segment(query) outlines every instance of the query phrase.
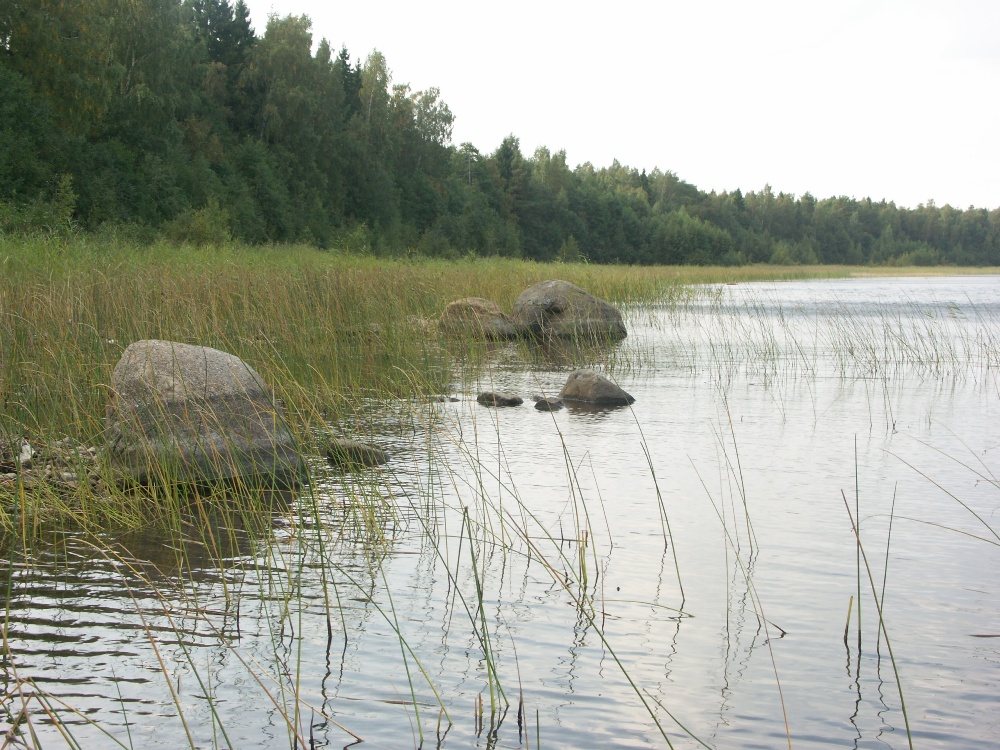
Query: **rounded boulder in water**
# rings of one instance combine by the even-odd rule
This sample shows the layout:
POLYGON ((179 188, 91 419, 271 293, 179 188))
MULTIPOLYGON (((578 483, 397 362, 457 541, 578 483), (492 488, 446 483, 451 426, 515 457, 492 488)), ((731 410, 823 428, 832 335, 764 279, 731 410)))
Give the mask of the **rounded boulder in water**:
POLYGON ((535 409, 542 411, 557 411, 563 409, 565 405, 561 399, 553 397, 534 396, 533 399, 535 402, 535 409))
POLYGON ((477 398, 478 403, 490 407, 507 407, 520 406, 523 402, 523 398, 513 393, 488 391, 480 394, 477 398))
POLYGON ((616 341, 626 337, 627 333, 621 313, 611 304, 593 296, 574 284, 563 280, 548 280, 536 284, 524 290, 514 303, 510 317, 518 327, 527 333, 542 337, 575 338, 603 341, 616 341))
POLYGON ((597 371, 585 369, 580 369, 571 373, 558 396, 565 401, 573 401, 598 405, 617 406, 629 405, 635 402, 634 398, 605 376, 597 371))

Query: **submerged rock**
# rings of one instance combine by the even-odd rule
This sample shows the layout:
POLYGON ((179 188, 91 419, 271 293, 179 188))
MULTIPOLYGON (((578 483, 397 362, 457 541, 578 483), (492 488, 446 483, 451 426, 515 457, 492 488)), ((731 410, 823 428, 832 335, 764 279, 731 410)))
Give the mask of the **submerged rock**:
POLYGON ((605 376, 593 370, 581 369, 571 373, 559 395, 564 401, 574 401, 600 405, 616 406, 633 404, 635 399, 605 376))
POLYGON ((512 307, 511 318, 520 329, 535 336, 581 338, 604 340, 619 340, 626 337, 627 333, 621 314, 612 304, 591 295, 572 283, 561 280, 548 280, 536 284, 523 291, 512 307))
POLYGON ((517 395, 505 392, 496 392, 488 391, 480 394, 477 398, 478 403, 491 407, 503 407, 518 406, 523 403, 523 399, 517 395))
POLYGON ((519 332, 514 322, 493 301, 477 297, 471 297, 448 303, 439 320, 439 327, 447 333, 467 335, 489 339, 507 339, 516 337, 519 332))
POLYGON ((561 399, 553 397, 545 397, 537 395, 532 398, 535 402, 535 409, 545 411, 557 411, 564 408, 565 404, 561 399))
POLYGON ((338 438, 333 440, 327 451, 327 458, 334 465, 347 468, 352 467, 365 467, 381 465, 388 461, 389 457, 387 452, 379 448, 354 440, 342 438, 338 438))
POLYGON ((142 340, 127 347, 113 373, 107 415, 107 454, 110 465, 139 482, 174 481, 208 482, 254 477, 278 484, 295 484, 305 468, 288 428, 284 410, 277 406, 259 374, 236 356, 212 348, 158 340, 142 340))

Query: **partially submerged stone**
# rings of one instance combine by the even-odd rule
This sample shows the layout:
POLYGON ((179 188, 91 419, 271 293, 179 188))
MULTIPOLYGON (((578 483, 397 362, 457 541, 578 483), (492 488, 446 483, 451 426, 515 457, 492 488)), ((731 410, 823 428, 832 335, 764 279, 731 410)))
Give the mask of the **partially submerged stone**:
POLYGON ((557 411, 563 408, 565 405, 562 399, 553 397, 545 397, 537 395, 532 398, 535 402, 535 409, 543 411, 557 411))
POLYGON ((367 467, 381 465, 388 461, 389 457, 387 452, 379 448, 355 440, 343 438, 335 438, 327 450, 327 458, 334 465, 345 468, 356 467, 367 467))
POLYGON ((477 402, 485 406, 494 407, 505 407, 518 406, 523 403, 523 399, 518 395, 505 392, 498 392, 488 391, 480 394, 477 398, 477 402))
POLYGON ((478 338, 495 339, 508 339, 518 336, 518 328, 494 301, 477 297, 471 297, 454 301, 447 305, 439 320, 439 326, 445 333, 474 336, 478 338))
POLYGON ((521 330, 536 336, 578 338, 615 341, 626 337, 627 333, 621 314, 612 304, 591 295, 572 283, 561 280, 548 280, 536 284, 523 291, 514 303, 510 317, 521 330))
POLYGON ((288 427, 284 410, 278 406, 258 373, 236 356, 212 348, 158 340, 142 340, 128 346, 114 370, 107 412, 107 457, 111 465, 140 483, 165 481, 212 482, 254 477, 276 485, 297 483, 305 467, 288 427))
POLYGON ((579 369, 570 374, 559 395, 561 399, 598 405, 616 406, 634 404, 634 398, 602 374, 593 370, 579 369))

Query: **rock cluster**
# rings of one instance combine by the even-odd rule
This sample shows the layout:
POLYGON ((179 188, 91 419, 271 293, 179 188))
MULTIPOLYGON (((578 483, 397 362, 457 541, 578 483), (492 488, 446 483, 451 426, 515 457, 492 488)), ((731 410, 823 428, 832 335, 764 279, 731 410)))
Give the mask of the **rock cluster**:
MULTIPOLYGON (((627 406, 635 402, 635 398, 621 388, 604 375, 596 371, 587 369, 578 369, 569 375, 557 398, 538 395, 532 397, 535 403, 535 408, 542 411, 556 411, 563 408, 566 402, 603 407, 627 406)), ((517 406, 523 403, 523 399, 514 393, 486 391, 480 394, 477 399, 478 403, 488 407, 517 406)))
POLYGON ((439 327, 447 333, 466 335, 488 339, 507 339, 519 336, 578 339, 602 341, 618 341, 628 335, 620 312, 611 304, 593 296, 574 284, 563 280, 547 280, 533 285, 523 291, 514 304, 509 316, 504 313, 495 302, 481 298, 466 298, 450 303, 439 318, 439 327))
MULTIPOLYGON (((103 450, 104 462, 113 472, 136 483, 171 482, 209 483, 253 477, 275 484, 297 484, 306 467, 287 423, 286 413, 256 370, 235 355, 206 347, 161 340, 141 340, 127 347, 114 370, 106 416, 106 442, 103 450)), ((496 340, 524 334, 545 337, 585 337, 615 340, 627 335, 620 313, 608 303, 595 298, 569 282, 555 280, 538 283, 522 293, 508 318, 493 301, 470 297, 450 304, 439 321, 440 328, 496 340)), ((38 487, 43 483, 69 492, 87 483, 96 488, 101 484, 96 448, 76 445, 68 438, 39 449, 23 439, 0 447, 0 487, 38 487)), ((568 401, 608 406, 630 405, 635 399, 602 375, 589 369, 572 372, 558 398, 535 396, 535 409, 556 412, 568 401)), ((348 439, 335 439, 326 450, 330 463, 345 468, 376 466, 388 461, 388 453, 376 447, 348 439)), ((476 401, 488 407, 518 406, 524 402, 517 394, 490 391, 481 393, 476 401)))
POLYGON ((94 491, 99 491, 102 485, 97 462, 97 449, 91 446, 81 446, 68 437, 43 446, 40 442, 33 444, 27 440, 17 440, 13 444, 0 446, 0 488, 16 489, 19 485, 26 490, 36 490, 45 487, 58 494, 72 492, 87 483, 94 491))

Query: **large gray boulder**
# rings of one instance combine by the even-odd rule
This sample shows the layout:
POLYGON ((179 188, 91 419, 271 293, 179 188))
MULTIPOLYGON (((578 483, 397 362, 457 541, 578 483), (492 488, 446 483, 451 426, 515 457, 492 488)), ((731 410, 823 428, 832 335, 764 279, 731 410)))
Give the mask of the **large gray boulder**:
POLYGON ((251 477, 278 484, 294 484, 305 468, 288 428, 285 415, 256 371, 236 356, 210 348, 159 340, 142 340, 128 346, 114 370, 107 412, 107 455, 111 464, 139 482, 181 481, 202 483, 251 477))
POLYGON ((523 291, 513 305, 511 317, 515 324, 525 332, 544 337, 563 337, 608 340, 619 340, 627 336, 627 332, 620 312, 608 302, 594 297, 572 283, 561 280, 548 280, 536 284, 523 291))
POLYGON ((635 399, 605 376, 593 370, 581 369, 571 372, 558 397, 566 401, 580 402, 605 406, 622 406, 634 403, 635 399))
POLYGON ((507 339, 516 337, 519 333, 518 328, 510 318, 493 301, 477 297, 471 297, 454 301, 447 305, 439 320, 439 327, 448 334, 470 335, 478 338, 495 339, 507 339))

